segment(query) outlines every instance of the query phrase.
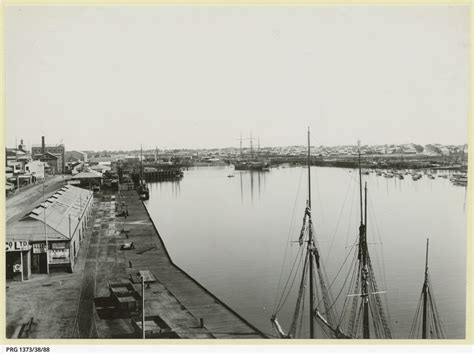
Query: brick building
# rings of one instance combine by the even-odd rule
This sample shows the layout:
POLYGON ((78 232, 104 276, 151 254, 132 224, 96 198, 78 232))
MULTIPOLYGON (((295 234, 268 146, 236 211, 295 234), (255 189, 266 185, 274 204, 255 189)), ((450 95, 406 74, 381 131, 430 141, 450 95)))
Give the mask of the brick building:
POLYGON ((42 136, 42 142, 40 146, 32 146, 32 151, 31 155, 34 160, 38 160, 46 162, 50 165, 52 171, 57 171, 54 173, 65 173, 65 161, 66 163, 65 154, 65 146, 62 144, 53 146, 51 145, 46 145, 44 136, 42 136), (51 166, 52 159, 50 155, 53 155, 57 160, 55 161, 53 166, 51 166), (49 159, 51 161, 45 161, 49 159))

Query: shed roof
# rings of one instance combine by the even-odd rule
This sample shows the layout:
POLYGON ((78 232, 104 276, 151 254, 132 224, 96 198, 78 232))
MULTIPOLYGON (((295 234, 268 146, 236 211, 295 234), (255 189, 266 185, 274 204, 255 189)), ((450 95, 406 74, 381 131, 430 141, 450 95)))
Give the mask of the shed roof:
POLYGON ((7 226, 7 240, 17 240, 40 241, 45 241, 47 237, 48 241, 63 241, 69 239, 63 235, 46 224, 46 231, 43 223, 36 220, 30 219, 28 220, 19 221, 10 226, 7 226))
POLYGON ((44 222, 47 226, 48 240, 51 233, 51 239, 64 240, 70 239, 70 234, 74 233, 74 231, 79 223, 83 213, 90 198, 92 198, 93 193, 84 189, 68 185, 58 190, 45 201, 33 209, 24 217, 19 221, 11 225, 7 225, 7 239, 19 239, 20 235, 22 239, 33 240, 44 240, 44 222))
POLYGON ((85 171, 77 174, 73 176, 73 179, 83 179, 94 178, 94 179, 98 178, 102 178, 102 173, 92 170, 88 171, 85 171))

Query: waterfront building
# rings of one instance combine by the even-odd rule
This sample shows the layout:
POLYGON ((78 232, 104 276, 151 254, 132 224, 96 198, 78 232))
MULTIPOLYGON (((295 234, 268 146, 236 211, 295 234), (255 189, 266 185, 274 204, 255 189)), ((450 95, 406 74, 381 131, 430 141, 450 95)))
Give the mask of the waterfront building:
POLYGON ((84 171, 77 174, 72 177, 71 181, 82 187, 90 189, 91 188, 95 186, 101 186, 103 177, 102 173, 92 170, 87 170, 89 171, 84 171))
POLYGON ((32 274, 59 271, 73 272, 76 258, 92 211, 93 201, 93 192, 67 185, 58 190, 45 201, 31 210, 20 220, 7 226, 6 235, 6 279, 21 280, 28 280, 32 274))
POLYGON ((51 146, 46 145, 44 136, 42 136, 42 141, 41 145, 36 145, 32 147, 31 155, 34 160, 38 160, 46 162, 50 165, 52 173, 65 173, 65 161, 66 163, 65 154, 65 146, 62 144, 51 146), (55 156, 56 160, 52 159, 51 156, 55 156))

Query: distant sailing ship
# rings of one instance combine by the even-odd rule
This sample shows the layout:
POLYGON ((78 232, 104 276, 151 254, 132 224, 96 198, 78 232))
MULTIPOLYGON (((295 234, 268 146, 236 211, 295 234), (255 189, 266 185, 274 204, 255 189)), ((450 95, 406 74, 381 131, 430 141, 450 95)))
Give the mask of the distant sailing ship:
POLYGON ((242 142, 242 135, 240 138, 240 159, 235 160, 232 162, 234 166, 235 170, 246 170, 265 171, 269 171, 270 166, 268 162, 264 161, 260 158, 255 158, 253 148, 253 144, 252 135, 250 135, 250 159, 246 159, 243 157, 242 142))
MULTIPOLYGON (((284 330, 278 321, 277 315, 289 297, 292 281, 287 281, 271 318, 272 325, 280 338, 295 338, 301 335, 302 330, 303 312, 305 305, 306 289, 309 289, 309 307, 308 311, 309 323, 309 338, 315 338, 315 321, 328 338, 346 339, 367 338, 391 338, 391 332, 385 312, 385 306, 381 296, 383 292, 378 289, 369 253, 367 241, 367 185, 365 185, 365 208, 362 199, 362 175, 360 159, 360 143, 359 147, 359 177, 361 221, 360 221, 358 242, 352 265, 353 271, 348 274, 344 283, 349 291, 344 301, 341 317, 337 312, 334 300, 324 268, 314 231, 311 208, 311 180, 310 157, 310 132, 308 127, 308 197, 304 215, 302 227, 298 241, 300 246, 299 254, 302 259, 302 269, 293 316, 287 331, 284 330), (306 243, 306 249, 301 248, 306 243)), ((289 279, 295 276, 292 268, 289 279)))

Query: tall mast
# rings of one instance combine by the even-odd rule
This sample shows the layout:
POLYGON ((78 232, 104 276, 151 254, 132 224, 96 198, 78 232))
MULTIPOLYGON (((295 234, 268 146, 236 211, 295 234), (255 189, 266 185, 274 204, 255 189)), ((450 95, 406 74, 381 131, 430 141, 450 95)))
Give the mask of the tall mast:
POLYGON ((308 205, 310 209, 311 207, 311 182, 310 163, 310 129, 308 126, 308 154, 307 158, 308 172, 308 205))
POLYGON ((360 144, 360 140, 358 140, 358 162, 359 168, 360 194, 360 215, 361 219, 360 224, 363 225, 363 214, 362 195, 362 183, 361 164, 361 159, 360 144))
MULTIPOLYGON (((309 213, 309 238, 307 248, 308 246, 309 258, 309 264, 310 268, 309 273, 309 279, 310 283, 309 285, 310 289, 309 293, 310 297, 310 310, 309 314, 310 324, 310 337, 311 339, 315 337, 314 328, 314 314, 313 316, 314 308, 314 294, 313 275, 314 271, 313 258, 313 237, 312 230, 311 213, 309 213)), ((307 163, 308 167, 308 208, 311 209, 311 184, 310 161, 310 129, 308 126, 308 159, 307 163)))
POLYGON ((242 133, 240 133, 240 154, 241 158, 243 157, 242 142, 242 133))
POLYGON ((365 184, 365 210, 364 207, 362 192, 362 181, 361 164, 360 139, 358 142, 358 153, 359 175, 360 205, 360 216, 359 239, 359 261, 363 263, 360 269, 361 273, 361 294, 363 310, 363 319, 362 323, 363 327, 363 338, 366 339, 370 338, 369 313, 369 302, 368 294, 369 282, 368 259, 368 252, 366 240, 366 226, 364 223, 364 218, 367 219, 367 184, 365 184))
POLYGON ((369 317, 368 288, 369 282, 368 259, 368 253, 366 233, 367 211, 367 183, 365 183, 365 209, 364 214, 365 224, 361 225, 361 235, 360 246, 362 250, 362 260, 363 264, 362 271, 362 287, 363 309, 363 338, 366 339, 370 338, 369 317))
POLYGON ((252 162, 253 160, 253 144, 252 133, 250 133, 250 141, 251 157, 252 162))
POLYGON ((423 290, 422 294, 423 298, 423 302, 422 333, 422 339, 426 339, 427 337, 427 311, 428 289, 428 256, 429 238, 427 238, 426 249, 425 273, 425 277, 423 286, 423 290))

